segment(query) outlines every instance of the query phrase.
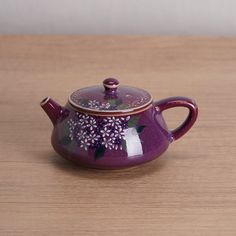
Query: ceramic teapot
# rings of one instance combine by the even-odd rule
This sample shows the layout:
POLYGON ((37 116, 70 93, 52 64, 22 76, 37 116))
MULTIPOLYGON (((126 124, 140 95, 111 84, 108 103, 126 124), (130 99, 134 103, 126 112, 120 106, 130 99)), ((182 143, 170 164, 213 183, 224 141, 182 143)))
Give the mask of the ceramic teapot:
POLYGON ((134 166, 140 164, 150 161, 158 157, 168 148, 169 144, 183 136, 192 126, 197 119, 198 109, 196 103, 191 99, 184 97, 172 97, 155 102, 147 91, 134 87, 119 85, 119 81, 113 78, 108 78, 103 81, 103 85, 94 86, 80 89, 71 94, 65 106, 61 106, 49 97, 42 100, 41 106, 51 120, 54 127, 51 138, 52 145, 56 152, 65 158, 83 166, 104 169, 114 169, 134 166), (172 131, 169 131, 161 113, 165 110, 174 107, 185 107, 189 109, 189 113, 185 121, 179 127, 172 131))

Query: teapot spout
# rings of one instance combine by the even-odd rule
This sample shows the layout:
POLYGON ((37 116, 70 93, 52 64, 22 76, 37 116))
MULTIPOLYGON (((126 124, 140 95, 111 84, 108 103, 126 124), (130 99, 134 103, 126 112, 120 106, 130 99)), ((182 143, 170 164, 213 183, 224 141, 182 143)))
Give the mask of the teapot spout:
POLYGON ((62 114, 62 107, 57 103, 49 97, 47 97, 43 99, 40 104, 42 108, 46 113, 52 122, 54 126, 56 124, 58 119, 62 114))

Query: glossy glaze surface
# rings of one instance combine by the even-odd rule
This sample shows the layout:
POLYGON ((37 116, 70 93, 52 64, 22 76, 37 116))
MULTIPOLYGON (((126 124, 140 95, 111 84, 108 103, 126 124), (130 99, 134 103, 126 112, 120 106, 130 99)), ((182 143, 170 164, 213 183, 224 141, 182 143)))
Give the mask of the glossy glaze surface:
POLYGON ((75 107, 89 111, 102 112, 106 113, 107 112, 126 112, 136 110, 147 105, 149 103, 151 103, 152 99, 149 93, 143 89, 127 86, 119 85, 119 81, 113 78, 108 78, 103 81, 103 85, 99 85, 80 89, 72 93, 69 98, 69 102, 75 107))
POLYGON ((71 95, 67 104, 63 107, 50 98, 46 98, 41 102, 41 106, 51 120, 54 126, 51 141, 55 151, 65 158, 83 166, 95 168, 108 169, 114 169, 134 166, 140 164, 153 160, 162 154, 168 147, 169 143, 182 137, 193 125, 197 119, 198 111, 197 105, 192 99, 184 97, 172 97, 156 102, 152 102, 151 97, 146 91, 131 87, 124 87, 118 90, 119 83, 117 79, 109 78, 103 81, 103 88, 97 86, 79 90, 71 95), (169 131, 162 115, 162 112, 173 107, 185 107, 189 110, 189 114, 183 123, 173 131, 169 131), (86 98, 86 105, 76 107, 78 101, 86 98), (74 94, 80 100, 72 102, 74 94), (100 107, 99 103, 106 104, 100 107), (137 100, 142 102, 137 105, 137 100), (134 109, 139 107, 139 111, 134 109))
POLYGON ((70 109, 70 106, 66 106, 68 116, 58 120, 57 124, 54 127, 52 138, 52 144, 55 150, 64 157, 79 164, 89 167, 107 169, 112 169, 132 166, 152 160, 166 150, 172 138, 171 134, 167 129, 166 125, 160 113, 153 107, 150 109, 137 115, 117 117, 103 117, 87 115, 70 109))

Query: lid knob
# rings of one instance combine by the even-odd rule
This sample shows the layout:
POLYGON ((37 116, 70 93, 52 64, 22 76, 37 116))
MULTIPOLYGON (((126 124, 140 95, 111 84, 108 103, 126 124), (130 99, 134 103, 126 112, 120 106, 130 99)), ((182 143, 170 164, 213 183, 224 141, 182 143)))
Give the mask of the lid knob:
POLYGON ((119 81, 117 79, 113 78, 108 78, 104 80, 103 83, 105 90, 105 92, 110 94, 112 93, 116 93, 117 88, 119 85, 119 81))

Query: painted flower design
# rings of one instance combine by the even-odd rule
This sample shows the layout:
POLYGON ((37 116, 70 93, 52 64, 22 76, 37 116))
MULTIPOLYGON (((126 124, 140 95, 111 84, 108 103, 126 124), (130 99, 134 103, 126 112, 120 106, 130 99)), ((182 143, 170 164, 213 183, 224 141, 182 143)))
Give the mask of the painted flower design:
POLYGON ((109 138, 111 130, 110 128, 109 130, 109 128, 105 126, 101 131, 101 134, 103 138, 107 137, 108 136, 109 138))
POLYGON ((101 109, 105 110, 110 108, 110 103, 106 102, 108 103, 104 102, 102 104, 101 102, 100 109, 101 109))
MULTIPOLYGON (((76 114, 78 117, 78 123, 82 126, 88 124, 89 120, 89 116, 80 114, 77 112, 76 114)), ((70 121, 73 122, 73 120, 70 121)))
POLYGON ((79 145, 79 146, 85 150, 88 150, 88 148, 93 148, 94 144, 95 144, 99 141, 102 146, 103 144, 106 148, 110 149, 118 149, 122 150, 122 140, 124 140, 124 128, 127 126, 122 123, 127 123, 130 118, 129 116, 125 118, 121 117, 115 117, 101 118, 88 115, 76 112, 75 117, 67 121, 69 128, 69 135, 70 139, 76 141, 79 145))
POLYGON ((107 122, 106 126, 116 127, 117 126, 120 124, 120 119, 115 117, 108 117, 108 118, 104 120, 107 122))
POLYGON ((87 139, 82 139, 80 142, 80 147, 85 149, 87 151, 90 145, 89 140, 87 139))
POLYGON ((132 102, 124 102, 120 99, 110 99, 102 101, 96 100, 91 100, 83 98, 74 98, 75 101, 82 107, 91 109, 96 110, 123 110, 128 109, 133 107, 137 107, 142 105, 150 99, 147 97, 140 97, 142 98, 138 98, 132 102))
POLYGON ((88 137, 88 140, 93 144, 97 142, 99 140, 100 136, 100 135, 95 133, 95 132, 91 133, 90 134, 88 137))
POLYGON ((92 100, 88 101, 88 107, 93 108, 98 108, 100 106, 100 102, 96 100, 92 100))
POLYGON ((75 91, 75 92, 71 94, 70 99, 72 102, 81 107, 85 108, 89 108, 95 110, 124 110, 141 106, 148 102, 151 98, 149 94, 143 91, 139 91, 139 93, 138 94, 131 92, 133 91, 123 93, 116 97, 112 96, 108 96, 105 98, 99 93, 93 91, 89 91, 84 94, 78 93, 80 92, 75 91))
POLYGON ((107 148, 111 150, 112 149, 114 149, 114 141, 112 137, 107 137, 103 139, 102 144, 103 145, 107 148))
MULTIPOLYGON (((87 133, 83 130, 82 129, 76 133, 76 138, 79 140, 85 140, 87 137, 87 133)), ((73 133, 70 133, 71 136, 70 137, 72 136, 73 138, 73 133)))
POLYGON ((89 120, 88 118, 87 125, 87 127, 92 131, 97 128, 97 124, 96 120, 92 117, 91 116, 89 120))
POLYGON ((76 112, 74 116, 67 121, 68 129, 68 135, 64 137, 65 146, 66 145, 71 142, 82 149, 86 151, 90 149, 94 150, 94 155, 95 159, 102 157, 106 149, 111 150, 125 150, 126 147, 124 146, 125 140, 125 129, 132 127, 142 131, 145 126, 138 126, 138 116, 134 116, 116 117, 105 117, 93 116, 86 114, 76 112))
POLYGON ((85 101, 83 98, 82 101, 81 100, 80 105, 82 105, 84 107, 97 110, 108 110, 112 108, 111 104, 108 102, 101 102, 97 100, 91 100, 85 101))
POLYGON ((125 138, 124 134, 125 135, 124 131, 121 126, 119 128, 114 130, 114 134, 113 132, 112 135, 113 136, 116 138, 121 139, 125 139, 125 138))

